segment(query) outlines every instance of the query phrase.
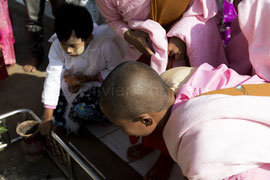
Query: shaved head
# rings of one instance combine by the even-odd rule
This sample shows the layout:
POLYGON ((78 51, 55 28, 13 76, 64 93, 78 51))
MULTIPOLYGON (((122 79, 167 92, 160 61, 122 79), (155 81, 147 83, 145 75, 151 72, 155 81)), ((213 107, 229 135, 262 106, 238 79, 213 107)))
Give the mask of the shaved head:
POLYGON ((102 108, 110 111, 110 116, 117 117, 132 119, 134 120, 136 118, 141 114, 151 112, 158 112, 168 105, 170 98, 170 89, 164 82, 156 72, 149 66, 145 64, 134 61, 130 61, 121 64, 116 67, 108 76, 103 83, 100 89, 100 104, 102 108))

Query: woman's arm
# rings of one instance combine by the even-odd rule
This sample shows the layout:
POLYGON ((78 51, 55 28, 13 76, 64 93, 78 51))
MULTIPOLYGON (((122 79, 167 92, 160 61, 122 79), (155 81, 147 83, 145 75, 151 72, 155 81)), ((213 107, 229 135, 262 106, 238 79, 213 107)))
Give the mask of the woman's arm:
POLYGON ((122 16, 117 8, 117 5, 112 2, 112 0, 97 0, 96 2, 98 6, 99 10, 104 17, 105 17, 106 21, 111 28, 113 28, 116 33, 123 38, 124 34, 129 28, 126 22, 124 21, 122 16))

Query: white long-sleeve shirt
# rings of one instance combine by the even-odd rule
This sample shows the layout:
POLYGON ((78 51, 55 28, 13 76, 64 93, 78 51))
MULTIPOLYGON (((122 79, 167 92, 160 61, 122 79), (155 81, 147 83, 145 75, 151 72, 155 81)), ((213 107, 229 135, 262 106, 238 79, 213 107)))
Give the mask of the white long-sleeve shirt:
MULTIPOLYGON (((61 87, 68 102, 71 103, 75 97, 80 91, 76 94, 70 93, 67 88, 68 87, 63 78, 65 71, 69 74, 93 76, 99 73, 103 80, 105 79, 112 69, 123 61, 123 57, 125 53, 126 49, 126 42, 122 39, 117 36, 110 28, 105 25, 103 26, 96 27, 93 33, 94 37, 90 42, 84 53, 79 56, 74 57, 70 56, 62 49, 59 41, 55 35, 52 36, 49 41, 53 43, 52 44, 49 53, 49 64, 46 70, 47 74, 42 95, 42 101, 44 105, 55 106, 58 104, 58 101, 60 90, 61 87)), ((94 85, 99 86, 101 82, 89 82, 84 85, 81 89, 82 90, 94 85)))

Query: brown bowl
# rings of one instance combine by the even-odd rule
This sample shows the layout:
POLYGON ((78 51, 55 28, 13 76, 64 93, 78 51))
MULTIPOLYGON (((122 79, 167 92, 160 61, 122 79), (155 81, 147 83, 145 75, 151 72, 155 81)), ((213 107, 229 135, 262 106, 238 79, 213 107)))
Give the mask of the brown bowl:
POLYGON ((37 121, 33 120, 28 120, 26 121, 25 121, 17 125, 16 132, 19 136, 24 137, 29 137, 37 133, 38 131, 38 127, 39 123, 37 121))

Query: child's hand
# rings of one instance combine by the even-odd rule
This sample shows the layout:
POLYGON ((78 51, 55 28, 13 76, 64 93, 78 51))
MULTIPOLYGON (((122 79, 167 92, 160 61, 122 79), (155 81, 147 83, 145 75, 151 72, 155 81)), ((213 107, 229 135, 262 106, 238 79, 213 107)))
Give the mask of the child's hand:
POLYGON ((180 39, 176 37, 172 37, 169 39, 168 50, 168 55, 170 58, 174 56, 174 59, 177 60, 184 59, 186 52, 186 47, 185 42, 184 42, 180 39))
POLYGON ((148 32, 147 34, 146 32, 139 30, 129 30, 125 32, 124 35, 125 40, 135 47, 138 50, 142 53, 143 53, 149 57, 150 57, 154 54, 150 47, 148 46, 147 42, 147 38, 149 38, 148 32))
POLYGON ((46 108, 45 107, 43 115, 43 119, 41 123, 40 122, 38 129, 39 127, 39 131, 42 135, 46 136, 45 135, 49 134, 52 129, 53 125, 52 118, 53 120, 53 111, 55 110, 46 108))
POLYGON ((80 88, 82 83, 81 76, 70 75, 66 75, 64 76, 65 82, 66 82, 68 86, 68 90, 72 93, 74 93, 78 92, 80 88))
POLYGON ((79 85, 81 83, 80 76, 70 75, 65 75, 64 78, 66 83, 70 86, 79 85))
POLYGON ((40 123, 38 127, 39 129, 40 134, 44 136, 48 135, 52 130, 53 126, 53 124, 52 119, 48 120, 44 120, 40 123))

